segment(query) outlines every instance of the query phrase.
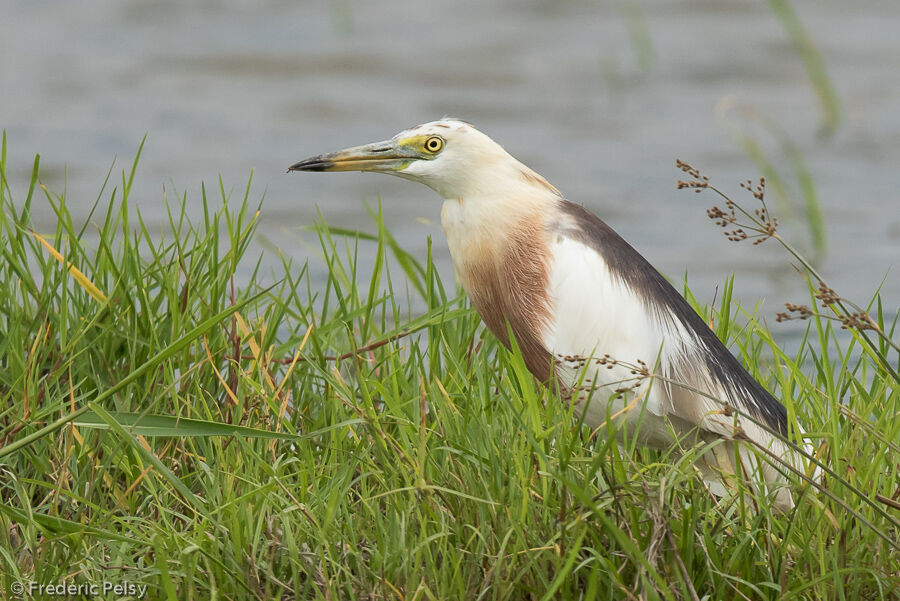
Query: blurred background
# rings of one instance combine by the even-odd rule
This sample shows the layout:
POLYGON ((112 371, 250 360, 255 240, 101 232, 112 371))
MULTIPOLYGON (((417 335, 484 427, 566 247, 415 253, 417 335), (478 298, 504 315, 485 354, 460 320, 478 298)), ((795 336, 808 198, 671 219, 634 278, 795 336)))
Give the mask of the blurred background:
MULTIPOLYGON (((838 0, 750 0, 482 1, 416 2, 278 1, 164 2, 93 0, 78 2, 0 2, 0 126, 7 131, 11 182, 16 201, 24 199, 34 154, 41 153, 42 180, 55 194, 65 192, 70 211, 85 220, 114 159, 114 186, 147 134, 132 199, 152 230, 167 230, 163 198, 185 194, 193 214, 200 215, 200 183, 215 193, 219 176, 238 201, 253 170, 252 202, 263 200, 259 243, 277 265, 276 247, 300 264, 309 259, 313 278, 325 278, 314 235, 307 230, 320 210, 329 225, 375 230, 364 206, 382 199, 386 219, 401 244, 423 256, 430 235, 441 271, 449 282, 452 271, 439 223, 440 201, 430 189, 398 179, 370 174, 285 174, 286 166, 311 155, 385 138, 408 126, 450 115, 470 121, 556 185, 569 198, 596 212, 678 285, 685 275, 698 299, 709 303, 726 276, 736 273, 735 297, 751 307, 761 300, 761 314, 771 323, 785 301, 806 302, 805 284, 791 266, 790 257, 771 241, 759 246, 729 243, 704 213, 718 198, 676 190, 675 158, 685 159, 750 208, 756 203, 737 183, 764 174, 769 178, 768 199, 786 237, 816 261, 825 280, 843 296, 864 304, 881 285, 886 308, 896 313, 900 280, 895 270, 900 252, 900 32, 900 3, 890 0, 859 5, 838 0)), ((48 206, 36 201, 33 217, 38 228, 54 226, 48 206)), ((801 325, 780 324, 773 331, 789 338, 801 325)))

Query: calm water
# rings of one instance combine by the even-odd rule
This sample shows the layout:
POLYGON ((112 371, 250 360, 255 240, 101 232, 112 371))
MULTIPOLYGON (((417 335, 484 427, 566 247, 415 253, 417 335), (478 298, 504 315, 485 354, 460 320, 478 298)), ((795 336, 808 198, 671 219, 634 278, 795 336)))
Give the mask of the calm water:
MULTIPOLYGON (((394 233, 407 248, 421 252, 432 235, 444 274, 452 273, 439 225, 439 199, 427 188, 385 176, 285 174, 287 165, 313 154, 389 137, 402 128, 449 114, 471 121, 574 199, 598 213, 674 280, 686 273, 697 296, 707 302, 726 275, 737 273, 736 296, 751 306, 759 300, 770 321, 785 300, 804 301, 804 288, 785 255, 772 245, 729 244, 704 215, 713 197, 675 191, 675 157, 691 161, 728 191, 759 172, 730 132, 735 126, 755 137, 777 162, 784 162, 773 135, 746 114, 751 110, 781 125, 801 149, 817 185, 828 228, 829 251, 819 265, 828 282, 846 296, 865 302, 881 283, 886 305, 896 310, 900 288, 900 68, 900 2, 869 2, 864 12, 841 0, 797 2, 796 9, 822 54, 841 102, 844 120, 832 138, 819 138, 820 108, 801 61, 768 4, 754 0, 720 3, 698 0, 640 2, 646 18, 635 17, 633 2, 363 2, 141 2, 88 0, 79 3, 0 1, 0 124, 8 133, 15 192, 24 192, 33 154, 41 152, 44 182, 55 191, 67 186, 70 209, 84 219, 113 157, 127 167, 144 133, 149 134, 133 199, 153 228, 166 229, 161 190, 186 192, 199 205, 200 182, 214 185, 219 175, 239 196, 254 169, 256 199, 265 194, 261 234, 299 262, 309 259, 320 277, 323 267, 304 227, 313 221, 317 205, 331 225, 370 227, 363 204, 381 197, 394 233)), ((785 218, 784 234, 808 247, 804 224, 785 218)), ((51 224, 49 209, 37 206, 33 215, 39 226, 51 224)), ((775 328, 789 338, 790 325, 775 328)))

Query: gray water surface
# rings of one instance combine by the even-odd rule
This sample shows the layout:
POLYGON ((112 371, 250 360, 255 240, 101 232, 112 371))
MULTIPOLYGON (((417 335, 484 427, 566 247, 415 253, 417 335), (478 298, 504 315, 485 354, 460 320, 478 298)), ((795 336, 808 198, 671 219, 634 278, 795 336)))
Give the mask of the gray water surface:
MULTIPOLYGON (((34 153, 42 153, 43 182, 58 192, 65 186, 70 210, 84 220, 113 158, 127 168, 145 132, 148 136, 132 199, 152 228, 166 230, 161 191, 184 191, 198 215, 201 181, 215 188, 218 176, 239 197, 253 169, 255 198, 265 195, 260 234, 300 263, 309 258, 317 278, 325 269, 305 228, 320 209, 330 224, 372 230, 364 205, 381 199, 394 234, 406 248, 423 255, 428 235, 433 237, 442 273, 452 274, 439 224, 440 200, 428 188, 385 176, 360 174, 284 174, 287 166, 310 155, 385 138, 410 125, 450 115, 471 121, 577 201, 599 214, 676 282, 686 273, 697 297, 708 303, 727 274, 737 273, 735 296, 751 307, 759 301, 770 323, 785 301, 806 302, 803 282, 790 267, 791 259, 772 242, 759 246, 729 244, 704 214, 715 198, 676 190, 675 157, 688 160, 737 198, 752 201, 736 184, 760 173, 731 132, 734 127, 754 137, 791 182, 791 171, 775 137, 752 114, 778 123, 801 150, 816 184, 827 227, 828 251, 818 267, 835 290, 864 304, 880 284, 887 308, 895 312, 900 296, 900 208, 900 2, 869 2, 865 9, 839 0, 795 2, 795 8, 823 58, 841 104, 843 119, 832 137, 819 136, 822 110, 801 59, 768 3, 754 1, 659 0, 644 2, 533 1, 369 2, 152 2, 87 0, 80 2, 0 2, 0 127, 7 129, 14 192, 23 199, 34 153)), ((783 234, 809 250, 809 234, 803 221, 782 216, 783 234)), ((37 227, 52 225, 50 208, 39 204, 32 210, 37 227)), ((774 326, 788 337, 794 324, 774 326)))

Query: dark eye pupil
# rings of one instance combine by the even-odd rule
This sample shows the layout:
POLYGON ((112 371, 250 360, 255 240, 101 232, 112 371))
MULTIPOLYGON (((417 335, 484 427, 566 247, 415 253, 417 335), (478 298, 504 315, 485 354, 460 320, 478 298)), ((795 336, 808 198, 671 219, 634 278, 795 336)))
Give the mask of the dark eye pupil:
POLYGON ((428 140, 427 145, 428 149, 434 151, 435 151, 439 148, 440 144, 440 143, 437 139, 431 138, 433 139, 428 140))

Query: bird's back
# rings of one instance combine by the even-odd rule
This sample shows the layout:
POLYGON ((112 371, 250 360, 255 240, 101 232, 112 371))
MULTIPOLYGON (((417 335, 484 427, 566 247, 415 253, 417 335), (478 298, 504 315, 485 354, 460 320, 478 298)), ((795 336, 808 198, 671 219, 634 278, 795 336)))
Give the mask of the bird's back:
MULTIPOLYGON (((659 371, 664 377, 700 390, 749 414, 777 432, 787 434, 786 409, 749 374, 684 298, 647 260, 599 218, 577 204, 562 200, 558 204, 560 222, 551 225, 557 233, 555 249, 557 255, 555 273, 572 272, 551 285, 555 290, 556 314, 560 319, 547 341, 557 354, 599 353, 608 354, 615 360, 633 364, 639 358, 652 369, 657 362, 659 371), (581 290, 581 298, 571 298, 576 289, 581 290), (597 343, 605 338, 606 344, 597 343)), ((677 405, 679 397, 692 392, 680 391, 674 383, 664 388, 669 405, 677 405)), ((710 411, 722 409, 722 405, 708 398, 702 405, 710 411)), ((662 405, 659 410, 681 413, 687 409, 662 405)))

